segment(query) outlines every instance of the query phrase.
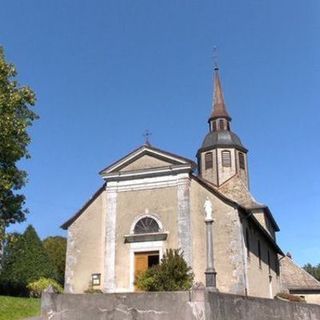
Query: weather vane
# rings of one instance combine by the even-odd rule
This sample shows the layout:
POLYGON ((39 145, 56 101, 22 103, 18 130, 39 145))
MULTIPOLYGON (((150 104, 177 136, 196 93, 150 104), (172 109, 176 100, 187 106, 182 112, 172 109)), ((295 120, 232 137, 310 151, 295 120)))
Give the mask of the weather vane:
POLYGON ((153 134, 147 129, 146 129, 143 135, 145 139, 145 143, 143 144, 147 145, 150 145, 149 137, 153 134))
POLYGON ((218 59, 218 55, 217 48, 215 45, 213 48, 213 62, 215 71, 217 68, 218 70, 218 61, 217 63, 218 59))

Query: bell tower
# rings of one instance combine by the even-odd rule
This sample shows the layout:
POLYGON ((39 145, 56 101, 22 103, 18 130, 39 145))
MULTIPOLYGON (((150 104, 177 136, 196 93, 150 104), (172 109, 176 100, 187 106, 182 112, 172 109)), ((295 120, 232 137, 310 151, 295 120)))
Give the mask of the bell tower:
POLYGON ((219 70, 217 65, 214 69, 213 81, 214 83, 213 90, 212 111, 208 120, 209 126, 209 132, 204 139, 201 147, 197 153, 199 175, 213 184, 219 187, 225 182, 235 176, 238 176, 245 184, 248 188, 249 183, 248 178, 247 150, 242 144, 238 136, 230 130, 230 124, 232 119, 229 114, 225 105, 219 70))

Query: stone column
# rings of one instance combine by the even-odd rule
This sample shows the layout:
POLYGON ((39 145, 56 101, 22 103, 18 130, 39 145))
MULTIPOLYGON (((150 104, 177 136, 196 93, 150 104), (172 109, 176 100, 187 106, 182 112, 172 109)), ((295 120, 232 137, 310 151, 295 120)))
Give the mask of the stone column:
POLYGON ((205 211, 206 234, 206 238, 207 260, 207 267, 205 272, 206 286, 207 287, 211 289, 217 290, 216 285, 216 274, 217 274, 214 267, 214 256, 213 241, 212 230, 213 220, 214 222, 212 215, 212 205, 211 201, 207 198, 204 205, 205 211))

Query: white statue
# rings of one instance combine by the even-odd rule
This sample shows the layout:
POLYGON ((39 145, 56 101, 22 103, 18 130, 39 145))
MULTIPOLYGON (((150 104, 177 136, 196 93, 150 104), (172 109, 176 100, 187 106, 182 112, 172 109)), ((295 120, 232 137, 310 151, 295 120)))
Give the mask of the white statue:
POLYGON ((213 221, 213 215, 212 204, 208 197, 207 196, 205 203, 204 202, 205 216, 205 221, 213 221))

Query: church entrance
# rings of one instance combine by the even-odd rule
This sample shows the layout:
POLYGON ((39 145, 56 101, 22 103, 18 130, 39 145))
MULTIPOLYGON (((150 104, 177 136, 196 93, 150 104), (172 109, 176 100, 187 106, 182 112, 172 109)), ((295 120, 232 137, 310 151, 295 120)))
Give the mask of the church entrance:
MULTIPOLYGON (((135 261, 134 265, 135 269, 134 273, 135 281, 139 274, 145 271, 149 268, 155 265, 158 265, 160 261, 159 255, 159 251, 151 251, 149 252, 135 252, 134 257, 134 261, 135 261)), ((139 291, 139 289, 138 289, 135 284, 135 291, 139 291)))

